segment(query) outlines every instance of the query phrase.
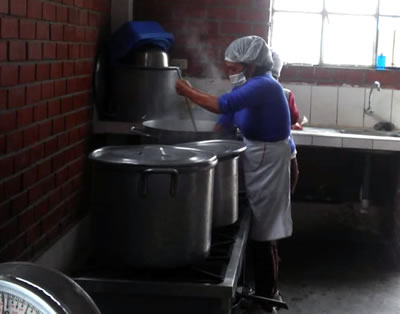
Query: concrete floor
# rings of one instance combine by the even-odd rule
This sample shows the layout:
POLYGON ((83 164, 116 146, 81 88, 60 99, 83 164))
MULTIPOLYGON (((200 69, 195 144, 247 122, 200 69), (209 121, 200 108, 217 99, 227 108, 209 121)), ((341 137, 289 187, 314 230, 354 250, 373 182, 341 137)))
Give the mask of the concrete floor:
MULTIPOLYGON (((310 209, 305 206, 294 208, 293 215, 295 230, 294 236, 280 243, 280 253, 282 261, 280 267, 280 290, 285 302, 289 304, 289 311, 281 310, 281 314, 335 314, 339 313, 358 314, 367 314, 371 313, 389 314, 400 313, 400 272, 390 257, 390 249, 380 236, 371 232, 362 226, 343 223, 344 214, 349 216, 349 209, 343 209, 347 213, 332 209, 330 213, 314 206, 310 209)), ((377 219, 372 219, 365 224, 375 224, 377 219)))

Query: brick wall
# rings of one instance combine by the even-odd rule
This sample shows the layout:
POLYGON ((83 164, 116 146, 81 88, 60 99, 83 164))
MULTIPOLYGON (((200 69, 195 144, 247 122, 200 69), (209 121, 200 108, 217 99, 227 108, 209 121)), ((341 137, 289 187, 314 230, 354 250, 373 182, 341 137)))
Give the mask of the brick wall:
POLYGON ((91 118, 90 91, 91 87, 91 77, 96 49, 96 41, 103 22, 109 11, 109 0, 0 0, 0 261, 19 259, 29 259, 49 245, 70 226, 81 213, 79 204, 81 197, 83 173, 91 118))
POLYGON ((266 39, 268 38, 268 29, 267 25, 270 5, 268 0, 172 0, 168 1, 156 0, 135 0, 135 20, 155 20, 161 23, 165 29, 175 35, 176 40, 171 52, 171 58, 188 58, 188 74, 194 76, 224 76, 223 65, 224 52, 229 43, 236 38, 247 35, 258 35, 266 39))

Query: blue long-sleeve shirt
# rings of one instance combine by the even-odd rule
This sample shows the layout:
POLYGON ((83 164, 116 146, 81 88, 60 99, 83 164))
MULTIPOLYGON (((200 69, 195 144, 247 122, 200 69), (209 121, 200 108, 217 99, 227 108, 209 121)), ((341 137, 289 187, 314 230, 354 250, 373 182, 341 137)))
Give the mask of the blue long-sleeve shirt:
POLYGON ((218 99, 220 110, 222 114, 219 119, 218 123, 225 128, 231 128, 238 127, 245 138, 252 140, 270 142, 280 141, 288 138, 290 134, 290 117, 288 104, 281 86, 272 76, 268 71, 265 75, 253 77, 240 87, 235 88, 230 92, 223 95, 218 99))

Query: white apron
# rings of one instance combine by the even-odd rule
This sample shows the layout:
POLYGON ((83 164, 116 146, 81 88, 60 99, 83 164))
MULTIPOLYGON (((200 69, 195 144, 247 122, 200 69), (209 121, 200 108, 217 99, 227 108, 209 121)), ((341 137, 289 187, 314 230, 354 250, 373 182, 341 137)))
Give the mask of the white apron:
POLYGON ((290 146, 287 140, 276 142, 261 142, 244 139, 247 148, 243 156, 243 164, 247 195, 248 197, 253 216, 250 238, 257 241, 273 241, 291 236, 292 232, 292 222, 290 202, 290 146))

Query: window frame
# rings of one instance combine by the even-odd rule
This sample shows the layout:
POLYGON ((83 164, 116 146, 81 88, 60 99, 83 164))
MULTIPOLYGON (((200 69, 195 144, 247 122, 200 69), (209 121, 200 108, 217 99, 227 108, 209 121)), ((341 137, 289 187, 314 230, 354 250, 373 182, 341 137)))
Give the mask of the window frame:
MULTIPOLYGON (((376 12, 373 14, 340 13, 328 12, 326 8, 326 0, 321 0, 323 5, 322 11, 318 12, 303 11, 275 10, 274 5, 276 0, 271 0, 271 13, 270 15, 271 21, 269 24, 270 29, 269 36, 269 42, 272 43, 273 36, 274 32, 274 16, 276 12, 283 13, 300 13, 313 14, 322 16, 321 33, 320 41, 319 46, 320 46, 319 55, 319 63, 315 64, 303 63, 292 63, 288 62, 287 65, 302 66, 316 66, 321 67, 344 68, 349 68, 370 69, 376 67, 376 62, 378 54, 379 34, 379 22, 381 17, 394 18, 400 19, 400 15, 394 15, 380 14, 380 0, 377 0, 376 12), (375 28, 375 35, 373 39, 374 47, 372 55, 372 65, 355 65, 337 64, 323 63, 323 57, 324 33, 326 20, 329 19, 330 14, 345 16, 359 16, 374 17, 376 21, 375 28)), ((386 69, 400 69, 400 64, 397 66, 386 66, 386 69)))

